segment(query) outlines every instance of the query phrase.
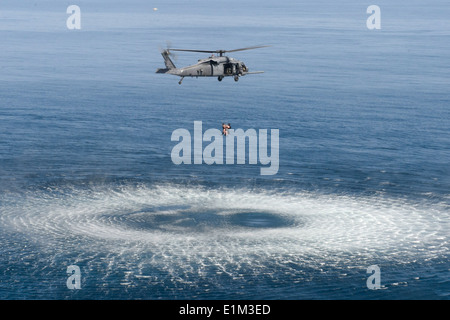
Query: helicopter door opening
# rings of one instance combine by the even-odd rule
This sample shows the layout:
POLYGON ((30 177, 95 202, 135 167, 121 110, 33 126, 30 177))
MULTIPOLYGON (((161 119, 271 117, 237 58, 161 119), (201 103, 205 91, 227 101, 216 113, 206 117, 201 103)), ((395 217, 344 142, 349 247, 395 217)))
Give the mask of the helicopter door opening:
POLYGON ((232 63, 227 63, 225 64, 224 65, 224 75, 232 75, 236 73, 236 65, 232 63))
POLYGON ((232 73, 232 64, 226 63, 228 64, 224 64, 224 74, 227 75, 231 75, 232 73))

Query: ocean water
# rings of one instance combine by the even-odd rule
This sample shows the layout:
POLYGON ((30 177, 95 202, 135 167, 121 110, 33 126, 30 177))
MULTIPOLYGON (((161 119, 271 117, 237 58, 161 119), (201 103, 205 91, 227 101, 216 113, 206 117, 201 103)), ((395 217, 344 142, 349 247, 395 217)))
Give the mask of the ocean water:
MULTIPOLYGON (((377 0, 381 13, 381 30, 369 30, 366 25, 368 2, 235 1, 220 2, 194 1, 75 1, 81 10, 81 30, 66 29, 68 3, 55 1, 4 1, 0 2, 0 299, 445 299, 449 299, 450 81, 450 6, 447 1, 410 1, 407 5, 377 0), (171 133, 181 127, 193 133, 194 121, 202 121, 203 129, 220 128, 223 122, 230 122, 235 129, 279 129, 279 169, 276 175, 260 175, 261 164, 192 164, 173 164, 171 133), (154 73, 164 65, 159 48, 167 46, 201 50, 232 49, 264 44, 272 47, 229 54, 245 62, 251 71, 264 70, 263 74, 243 76, 236 84, 233 79, 185 78, 181 86, 175 76, 154 73), (69 290, 67 267, 73 265, 80 267, 81 289, 69 290), (368 289, 368 267, 379 266, 379 290, 368 289)), ((176 66, 191 65, 206 54, 179 52, 176 66)))

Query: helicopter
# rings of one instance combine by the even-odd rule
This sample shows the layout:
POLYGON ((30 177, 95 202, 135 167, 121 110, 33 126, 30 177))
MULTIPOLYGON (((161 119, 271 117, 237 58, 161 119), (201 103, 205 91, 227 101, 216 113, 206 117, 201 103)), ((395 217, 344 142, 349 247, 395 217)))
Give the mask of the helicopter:
POLYGON ((224 53, 242 51, 266 47, 270 46, 254 46, 250 47, 231 50, 202 50, 180 49, 166 49, 161 51, 165 64, 166 68, 161 68, 157 69, 156 73, 169 74, 181 77, 179 84, 181 85, 184 78, 187 77, 217 77, 218 81, 222 81, 225 77, 232 76, 236 82, 238 81, 240 76, 263 73, 265 71, 258 71, 250 72, 247 66, 243 62, 230 57, 224 56, 224 53), (206 53, 211 53, 210 57, 198 60, 196 64, 180 68, 177 68, 171 59, 173 56, 173 51, 193 52, 206 53))

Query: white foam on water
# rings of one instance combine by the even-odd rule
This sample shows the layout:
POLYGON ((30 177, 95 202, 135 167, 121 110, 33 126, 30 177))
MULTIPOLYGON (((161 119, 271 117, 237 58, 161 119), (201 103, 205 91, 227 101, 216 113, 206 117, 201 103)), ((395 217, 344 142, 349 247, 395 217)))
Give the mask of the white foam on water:
POLYGON ((270 272, 275 268, 282 268, 284 273, 297 272, 302 268, 326 265, 366 265, 378 258, 389 259, 407 263, 422 259, 430 259, 448 255, 449 208, 443 203, 415 203, 402 199, 391 199, 380 196, 362 197, 339 195, 324 195, 306 192, 286 193, 240 189, 211 189, 173 185, 142 186, 105 187, 35 192, 19 197, 4 198, 0 218, 0 229, 18 233, 42 245, 44 250, 55 255, 68 251, 81 252, 79 257, 96 257, 101 253, 105 255, 111 269, 120 264, 134 270, 139 277, 146 277, 145 270, 149 266, 161 269, 184 282, 188 273, 206 277, 213 268, 218 275, 223 274, 238 278, 244 269, 257 273, 270 272))

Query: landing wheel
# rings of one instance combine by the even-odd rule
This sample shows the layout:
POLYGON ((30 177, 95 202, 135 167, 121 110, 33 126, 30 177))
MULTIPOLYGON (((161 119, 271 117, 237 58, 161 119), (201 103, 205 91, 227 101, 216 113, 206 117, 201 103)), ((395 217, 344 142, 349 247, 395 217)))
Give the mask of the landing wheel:
POLYGON ((236 82, 239 81, 239 77, 237 74, 234 78, 234 79, 236 82))
POLYGON ((222 81, 224 77, 223 76, 219 76, 218 79, 218 81, 222 81))

